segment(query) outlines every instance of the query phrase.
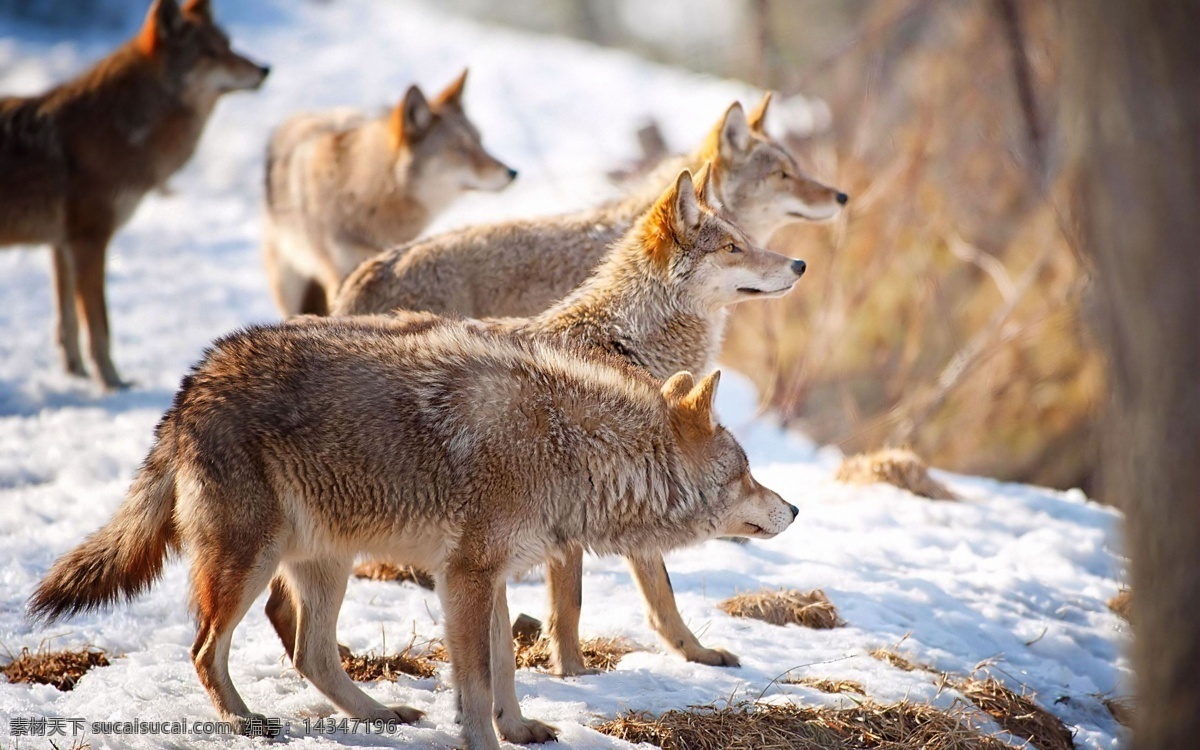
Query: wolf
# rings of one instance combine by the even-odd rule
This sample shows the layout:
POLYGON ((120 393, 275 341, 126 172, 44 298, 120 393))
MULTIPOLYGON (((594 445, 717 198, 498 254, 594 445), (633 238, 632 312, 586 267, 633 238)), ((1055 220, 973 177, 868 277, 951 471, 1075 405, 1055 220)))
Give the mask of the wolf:
POLYGON ((515 666, 505 591, 506 576, 530 568, 568 543, 603 553, 661 552, 721 535, 769 538, 789 527, 797 510, 754 479, 737 441, 712 419, 717 373, 697 382, 686 372, 662 383, 621 360, 547 341, 445 320, 402 321, 371 315, 352 319, 299 318, 282 325, 255 327, 219 340, 185 380, 156 430, 156 441, 113 520, 57 561, 31 597, 30 614, 48 621, 138 595, 160 575, 167 554, 184 551, 191 559, 192 604, 199 628, 192 652, 196 672, 222 718, 247 731, 266 724, 245 705, 229 678, 228 657, 233 630, 278 570, 298 610, 294 665, 342 711, 358 719, 415 722, 422 714, 413 707, 380 705, 351 681, 339 662, 334 630, 353 560, 359 554, 382 555, 433 571, 442 605, 456 693, 468 748, 499 748, 496 731, 513 743, 553 740, 554 728, 522 715, 514 687, 515 666))
POLYGON ((518 173, 483 149, 480 132, 466 114, 462 100, 467 74, 466 70, 430 103, 417 85, 409 87, 402 101, 386 116, 372 119, 349 109, 296 116, 277 128, 270 139, 266 163, 266 211, 264 253, 270 284, 277 303, 284 316, 301 313, 326 314, 342 279, 367 258, 395 244, 412 240, 460 195, 469 190, 499 191, 509 185, 518 173))
POLYGON ((740 103, 733 102, 702 144, 690 155, 666 162, 626 198, 580 213, 470 227, 393 248, 360 265, 344 282, 331 311, 341 315, 381 313, 397 308, 476 318, 536 315, 578 287, 603 259, 609 246, 628 231, 683 168, 695 172, 712 161, 710 199, 759 244, 766 244, 773 233, 789 223, 832 219, 848 201, 848 195, 808 177, 787 150, 767 134, 764 125, 771 98, 769 93, 747 117, 740 103))
POLYGON ((110 339, 104 283, 106 251, 113 234, 131 217, 146 192, 164 188, 167 179, 190 159, 219 97, 228 92, 258 89, 270 70, 233 51, 227 36, 214 22, 209 0, 190 0, 181 7, 173 0, 155 0, 138 34, 80 76, 38 96, 0 98, 0 245, 46 244, 52 247, 54 289, 57 307, 56 338, 64 366, 72 375, 87 376, 80 350, 78 315, 81 311, 86 323, 94 377, 110 390, 125 387, 110 357, 110 339))
MULTIPOLYGON (((615 246, 591 277, 574 292, 544 313, 528 318, 469 320, 471 325, 537 338, 544 338, 618 357, 662 380, 681 370, 708 371, 719 350, 728 306, 747 300, 779 297, 792 289, 806 270, 806 263, 758 247, 740 229, 717 213, 706 201, 713 173, 710 165, 702 168, 695 181, 686 169, 615 246)), ((738 666, 738 658, 726 650, 704 647, 681 619, 661 555, 649 549, 627 557, 649 609, 650 623, 670 648, 691 661, 720 666, 738 666)), ((552 671, 559 676, 586 674, 578 633, 581 593, 582 548, 566 544, 562 551, 548 561, 548 581, 552 606, 547 629, 551 642, 552 671)), ((296 622, 295 606, 286 595, 283 579, 274 581, 266 612, 291 656, 296 622)), ((428 313, 393 313, 417 325, 438 319, 428 313)))

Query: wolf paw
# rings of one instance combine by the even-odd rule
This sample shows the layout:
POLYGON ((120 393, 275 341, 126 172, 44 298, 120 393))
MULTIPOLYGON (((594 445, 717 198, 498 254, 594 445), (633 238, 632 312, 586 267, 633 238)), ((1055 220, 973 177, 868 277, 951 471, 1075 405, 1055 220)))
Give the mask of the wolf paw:
POLYGON ((561 678, 576 676, 583 676, 600 674, 602 670, 586 667, 581 656, 573 659, 567 659, 560 663, 556 660, 552 660, 549 671, 553 675, 561 678))
POLYGON ((713 649, 701 648, 700 650, 687 654, 686 657, 688 661, 699 663, 711 666, 730 667, 740 667, 740 661, 737 656, 723 649, 713 649))
POLYGON ((517 720, 498 722, 500 733, 506 741, 518 744, 528 744, 549 742, 557 739, 558 731, 555 727, 533 719, 522 718, 517 720))
POLYGON ((406 724, 415 724, 421 720, 426 714, 418 709, 403 705, 395 705, 388 707, 400 721, 406 724))
POLYGON ((234 730, 240 735, 250 737, 258 737, 273 738, 278 736, 280 728, 276 722, 268 722, 267 716, 257 713, 252 713, 246 716, 234 718, 232 722, 234 730))

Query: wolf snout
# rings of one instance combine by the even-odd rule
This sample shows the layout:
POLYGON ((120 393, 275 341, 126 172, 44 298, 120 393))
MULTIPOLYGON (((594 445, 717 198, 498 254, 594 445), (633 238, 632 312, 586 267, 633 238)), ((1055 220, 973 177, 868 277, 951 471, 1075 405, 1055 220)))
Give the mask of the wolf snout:
POLYGON ((787 502, 787 506, 790 510, 792 514, 792 519, 795 520, 798 516, 799 511, 797 507, 787 502))
POLYGON ((271 67, 268 65, 257 65, 261 78, 265 80, 271 72, 271 67))
POLYGON ((849 201, 849 197, 846 193, 842 192, 838 192, 836 196, 836 200, 839 205, 844 205, 849 201))
POLYGON ((806 263, 804 260, 796 259, 791 262, 790 267, 796 276, 800 277, 806 272, 806 263))
POLYGON ((510 181, 515 180, 518 175, 518 171, 516 169, 509 167, 507 170, 507 174, 510 181))

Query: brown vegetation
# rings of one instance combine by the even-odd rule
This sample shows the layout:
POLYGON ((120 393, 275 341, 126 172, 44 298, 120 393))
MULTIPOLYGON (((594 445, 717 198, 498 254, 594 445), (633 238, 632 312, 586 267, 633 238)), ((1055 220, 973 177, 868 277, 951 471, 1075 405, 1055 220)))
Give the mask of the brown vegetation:
POLYGON ((827 693, 837 694, 844 693, 866 694, 864 687, 860 683, 849 680, 834 680, 822 678, 808 677, 795 678, 790 675, 781 681, 785 684, 799 685, 827 693))
POLYGON ((25 647, 18 656, 0 670, 11 683, 28 683, 49 684, 62 691, 72 690, 78 681, 86 672, 95 667, 109 666, 110 662, 103 651, 91 648, 75 651, 43 651, 31 652, 25 647))
POLYGON ((923 460, 909 449, 885 449, 876 452, 859 454, 844 459, 836 472, 835 479, 840 482, 854 484, 888 483, 917 495, 936 500, 957 500, 957 496, 942 484, 929 476, 927 466, 923 460))
POLYGON ((984 679, 970 679, 951 682, 952 686, 1012 735, 1027 739, 1036 750, 1074 750, 1073 736, 1060 719, 1033 701, 1031 696, 1018 694, 1000 682, 989 676, 984 679))
POLYGON ((353 572, 356 578, 378 581, 411 582, 429 590, 434 590, 434 580, 429 574, 410 566, 398 566, 391 563, 378 561, 368 561, 356 565, 353 572))
MULTIPOLYGON (((623 656, 637 650, 633 643, 624 638, 602 637, 593 639, 583 639, 581 645, 586 667, 603 671, 612 671, 617 665, 623 656)), ((519 640, 515 641, 517 667, 524 669, 547 669, 550 665, 549 639, 542 638, 530 643, 519 640)))
MULTIPOLYGON (((770 406, 824 443, 836 443, 849 453, 907 444, 935 465, 958 471, 1057 486, 1089 486, 1094 466, 1091 427, 1105 387, 1101 359, 1080 318, 1085 271, 1064 215, 1066 184, 1029 146, 1030 117, 1017 94, 1010 37, 994 3, 895 3, 879 0, 868 5, 854 40, 815 74, 793 80, 802 91, 826 96, 835 116, 831 134, 794 143, 798 155, 814 175, 838 185, 852 196, 845 213, 829 226, 798 225, 775 235, 774 248, 809 261, 810 272, 795 293, 772 303, 739 306, 732 320, 723 359, 755 378, 770 406)), ((1020 28, 1034 100, 1044 111, 1031 113, 1040 139, 1049 140, 1059 82, 1060 22, 1049 4, 1020 3, 1020 28)))
POLYGON ((1106 603, 1109 609, 1127 621, 1131 621, 1132 611, 1132 593, 1130 588, 1123 588, 1106 603))
POLYGON ((434 677, 437 673, 439 663, 448 662, 448 655, 444 646, 437 642, 429 644, 423 651, 414 653, 412 643, 402 653, 391 655, 378 655, 371 653, 363 655, 342 655, 342 665, 352 680, 363 682, 379 680, 395 681, 400 674, 423 678, 434 677))
POLYGON ((1009 750, 1007 745, 980 732, 959 712, 948 712, 926 705, 907 703, 881 705, 867 702, 846 709, 742 703, 720 708, 711 705, 669 711, 657 717, 641 712, 625 713, 597 727, 598 731, 631 742, 657 745, 665 750, 746 750, 764 748, 787 748, 791 750, 899 750, 909 748, 927 750, 1009 750))
POLYGON ((763 590, 755 592, 740 594, 725 600, 718 605, 724 611, 732 616, 756 619, 776 625, 794 624, 817 629, 830 629, 844 625, 834 606, 821 590, 803 592, 782 589, 778 590, 763 590))

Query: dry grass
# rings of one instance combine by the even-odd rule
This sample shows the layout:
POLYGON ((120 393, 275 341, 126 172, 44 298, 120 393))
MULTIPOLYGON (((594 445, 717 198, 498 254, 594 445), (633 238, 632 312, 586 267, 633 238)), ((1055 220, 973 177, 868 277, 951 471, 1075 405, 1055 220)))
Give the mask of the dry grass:
POLYGON ((448 655, 445 648, 441 643, 434 642, 427 645, 422 651, 414 653, 412 643, 402 653, 383 656, 372 654, 342 656, 342 665, 352 680, 363 682, 382 680, 395 682, 400 674, 423 678, 433 677, 437 674, 438 664, 448 662, 448 655))
POLYGON ((845 459, 838 468, 835 479, 843 483, 863 485, 877 483, 888 483, 917 495, 936 500, 958 500, 957 496, 942 484, 930 477, 926 463, 910 449, 886 449, 869 453, 858 454, 845 459))
POLYGON ((990 716, 1004 729, 1015 736, 1027 739, 1036 750, 1074 750, 1072 734, 1060 719, 1033 701, 1032 696, 1018 694, 990 676, 982 680, 972 679, 952 683, 954 687, 982 711, 990 716))
POLYGON ((802 592, 782 589, 778 590, 764 590, 736 595, 720 603, 718 607, 732 616, 756 619, 776 625, 794 624, 816 629, 830 629, 846 624, 840 618, 835 607, 821 590, 802 592))
POLYGON ((1131 621, 1132 615, 1132 593, 1130 588, 1123 588, 1106 603, 1109 609, 1127 621, 1131 621))
MULTIPOLYGON (((1073 195, 1056 159, 1036 178, 1024 141, 1026 125, 1013 88, 1012 55, 992 3, 902 3, 914 12, 899 13, 895 0, 865 2, 862 31, 898 15, 905 21, 865 35, 801 88, 828 101, 835 125, 826 135, 790 140, 809 173, 850 193, 846 212, 830 223, 793 225, 772 237, 773 249, 809 261, 809 271, 795 292, 775 301, 735 307, 721 359, 755 379, 766 403, 821 443, 837 443, 847 454, 908 444, 933 464, 950 470, 1060 487, 1089 486, 1097 455, 1091 443, 1096 413, 1105 402, 1103 357, 1083 324, 1082 291, 1087 274, 1062 219, 1073 195)), ((1062 26, 1052 3, 1024 3, 1021 16, 1046 143, 1054 143, 1062 26)))
POLYGON ((1135 713, 1135 705, 1133 699, 1129 698, 1110 698, 1102 700, 1105 706, 1116 721, 1126 727, 1132 727, 1135 713))
MULTIPOLYGON (((602 637, 594 639, 585 639, 581 642, 585 666, 603 671, 610 671, 615 668, 623 656, 636 650, 634 644, 623 638, 602 637)), ((549 640, 543 638, 530 643, 515 641, 517 667, 524 669, 546 669, 550 663, 549 640)))
POLYGON ((103 651, 90 648, 77 651, 44 651, 40 649, 33 654, 26 647, 12 662, 0 669, 10 683, 26 683, 49 684, 62 691, 72 690, 80 678, 92 668, 107 666, 111 663, 103 651))
POLYGON ((641 712, 626 713, 597 727, 599 731, 626 741, 651 743, 667 750, 745 750, 765 748, 786 748, 790 750, 844 750, 920 748, 924 750, 1009 750, 1008 746, 972 727, 960 713, 943 711, 926 705, 903 703, 888 705, 865 703, 846 709, 741 703, 725 707, 705 706, 669 711, 657 717, 641 712))
POLYGON ((892 666, 907 672, 918 671, 937 672, 930 667, 913 662, 893 650, 883 648, 879 648, 869 652, 869 655, 878 660, 886 662, 892 666))
POLYGON ((832 694, 851 693, 862 695, 866 694, 864 687, 860 683, 849 680, 833 680, 821 678, 809 677, 794 678, 790 676, 781 681, 785 684, 798 685, 812 688, 819 691, 832 694))
POLYGON ((434 590, 434 580, 428 573, 409 566, 398 566, 391 563, 378 561, 368 561, 357 565, 353 572, 357 578, 389 582, 411 582, 429 590, 434 590))

